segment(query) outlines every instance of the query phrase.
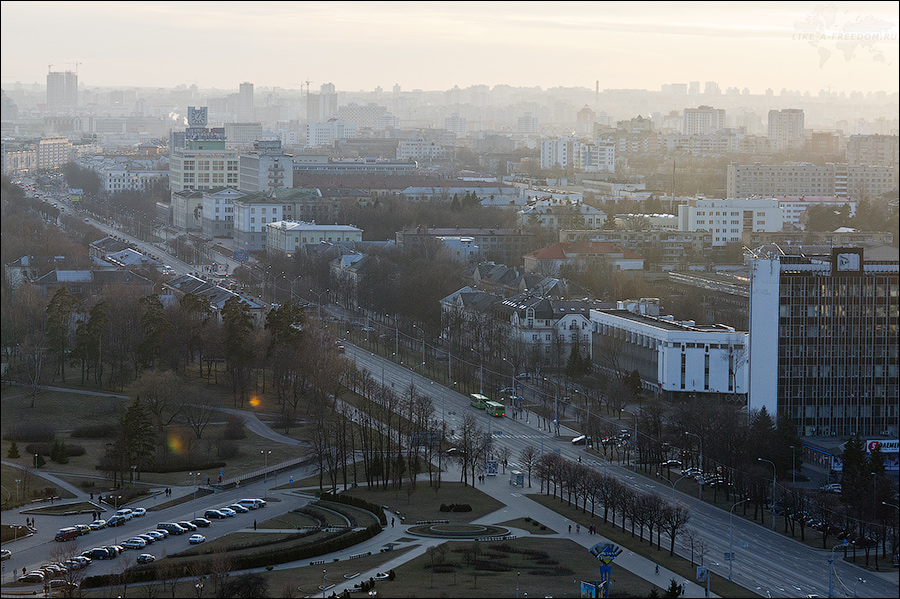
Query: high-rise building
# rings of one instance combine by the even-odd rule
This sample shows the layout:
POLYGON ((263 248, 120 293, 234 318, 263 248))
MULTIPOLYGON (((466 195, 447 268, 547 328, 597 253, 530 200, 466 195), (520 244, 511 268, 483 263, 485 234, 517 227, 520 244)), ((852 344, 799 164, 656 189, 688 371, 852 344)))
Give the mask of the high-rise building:
POLYGON ((58 110, 73 109, 77 107, 78 82, 78 78, 76 73, 69 71, 63 72, 50 72, 47 76, 47 106, 52 110, 58 110))
POLYGON ((898 335, 900 328, 900 262, 865 260, 863 248, 834 248, 829 255, 786 255, 781 251, 764 252, 762 247, 751 263, 750 292, 750 410, 765 408, 772 415, 789 416, 802 436, 888 435, 897 438, 900 409, 897 400, 900 377, 898 362, 898 335))
POLYGON ((251 121, 254 117, 254 84, 249 82, 244 82, 239 85, 238 101, 235 112, 239 121, 251 121))
POLYGON ((703 135, 715 132, 726 127, 726 117, 724 109, 717 109, 704 105, 697 108, 685 108, 683 112, 683 133, 686 135, 703 135))
POLYGON ((337 111, 337 95, 334 83, 327 83, 322 85, 320 89, 318 119, 324 121, 329 119, 336 115, 337 111))
POLYGON ((239 160, 239 190, 246 192, 259 192, 270 191, 276 188, 293 188, 293 157, 283 152, 280 140, 272 141, 258 141, 253 144, 253 151, 240 154, 239 160))
POLYGON ((784 109, 782 110, 770 110, 768 114, 768 136, 772 149, 777 152, 795 149, 802 149, 804 142, 804 112, 800 109, 784 109))

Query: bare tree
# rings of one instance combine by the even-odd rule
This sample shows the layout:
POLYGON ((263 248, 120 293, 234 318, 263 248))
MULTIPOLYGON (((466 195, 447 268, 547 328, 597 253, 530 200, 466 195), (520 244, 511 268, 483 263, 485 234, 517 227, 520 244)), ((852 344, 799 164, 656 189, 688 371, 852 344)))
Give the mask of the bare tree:
POLYGON ((674 554, 674 548, 678 534, 687 524, 690 519, 690 515, 687 509, 677 505, 674 510, 670 507, 663 509, 662 526, 670 538, 670 556, 674 554))
POLYGON ((520 451, 519 458, 523 466, 527 470, 528 478, 528 485, 530 489, 532 485, 531 482, 532 471, 533 471, 538 459, 538 453, 534 446, 527 446, 520 451))
MULTIPOLYGON (((185 419, 189 427, 194 433, 197 439, 201 439, 205 429, 210 422, 215 409, 210 403, 197 403, 193 402, 183 402, 180 407, 180 412, 185 419)), ((190 397, 191 400, 200 400, 200 398, 190 397)))

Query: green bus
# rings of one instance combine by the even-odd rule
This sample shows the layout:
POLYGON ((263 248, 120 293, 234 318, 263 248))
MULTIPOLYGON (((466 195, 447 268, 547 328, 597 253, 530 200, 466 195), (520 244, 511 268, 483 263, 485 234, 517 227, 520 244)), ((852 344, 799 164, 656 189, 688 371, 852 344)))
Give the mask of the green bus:
POLYGON ((474 393, 470 395, 471 399, 472 397, 471 406, 476 408, 480 410, 484 410, 487 402, 490 402, 489 398, 480 394, 474 393))
POLYGON ((505 417, 505 406, 498 402, 490 401, 485 402, 485 411, 490 415, 496 417, 505 417))

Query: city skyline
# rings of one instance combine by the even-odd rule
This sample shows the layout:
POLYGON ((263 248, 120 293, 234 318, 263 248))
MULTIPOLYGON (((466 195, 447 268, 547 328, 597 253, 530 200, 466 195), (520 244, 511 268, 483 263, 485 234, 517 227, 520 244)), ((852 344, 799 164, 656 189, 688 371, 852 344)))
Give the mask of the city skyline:
POLYGON ((252 81, 259 87, 299 88, 308 78, 315 89, 326 81, 345 91, 400 88, 434 90, 503 84, 515 87, 592 87, 658 90, 663 84, 699 82, 701 94, 707 82, 716 82, 722 91, 734 86, 760 95, 766 90, 898 92, 898 23, 896 2, 851 2, 723 3, 577 3, 438 2, 415 4, 388 2, 260 2, 256 3, 148 2, 2 2, 2 87, 45 82, 47 70, 78 70, 80 87, 172 87, 191 83, 203 88, 235 89, 241 81, 252 81))

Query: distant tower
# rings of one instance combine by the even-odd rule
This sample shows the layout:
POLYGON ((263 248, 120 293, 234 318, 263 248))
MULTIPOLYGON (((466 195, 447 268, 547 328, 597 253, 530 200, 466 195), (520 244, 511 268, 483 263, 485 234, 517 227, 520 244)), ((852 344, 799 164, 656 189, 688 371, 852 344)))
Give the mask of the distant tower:
POLYGON ((47 101, 48 107, 52 110, 58 110, 73 109, 77 107, 78 80, 77 74, 70 71, 63 72, 49 72, 47 76, 47 101))
POLYGON ((319 120, 326 121, 334 116, 337 112, 337 94, 333 83, 327 83, 321 85, 319 99, 319 120))
POLYGON ((239 121, 244 122, 252 121, 254 114, 254 84, 249 82, 240 83, 238 97, 237 116, 239 121))

